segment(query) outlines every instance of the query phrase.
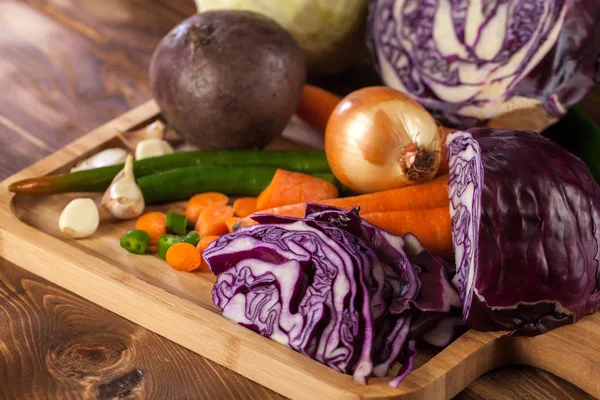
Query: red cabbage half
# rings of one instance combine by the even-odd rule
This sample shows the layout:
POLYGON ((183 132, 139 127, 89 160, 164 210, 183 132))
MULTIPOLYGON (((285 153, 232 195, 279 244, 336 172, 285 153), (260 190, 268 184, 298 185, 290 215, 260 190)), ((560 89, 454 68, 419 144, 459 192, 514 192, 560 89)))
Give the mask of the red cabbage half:
POLYGON ((447 140, 447 156, 450 164, 449 187, 450 205, 457 270, 453 280, 463 301, 463 314, 470 327, 481 330, 509 330, 518 335, 535 335, 575 321, 584 315, 595 312, 600 306, 600 226, 600 189, 583 162, 552 142, 533 132, 483 129, 452 133, 447 140))
POLYGON ((422 338, 439 345, 450 340, 455 324, 447 323, 460 314, 460 298, 448 279, 453 270, 422 247, 415 237, 409 236, 407 240, 390 234, 362 220, 355 209, 349 211, 309 204, 304 219, 264 215, 252 217, 260 224, 238 230, 222 237, 209 246, 202 254, 217 278, 213 291, 213 300, 226 317, 341 372, 353 375, 355 379, 364 382, 370 375, 387 376, 392 365, 399 360, 403 365, 399 375, 390 383, 396 387, 412 368, 416 341, 422 338))
POLYGON ((600 0, 429 0, 373 0, 370 6, 367 41, 376 67, 386 85, 408 93, 433 112, 438 119, 451 124, 466 123, 473 126, 478 120, 486 120, 517 109, 539 106, 550 116, 559 117, 572 105, 578 102, 599 79, 600 39, 600 0))

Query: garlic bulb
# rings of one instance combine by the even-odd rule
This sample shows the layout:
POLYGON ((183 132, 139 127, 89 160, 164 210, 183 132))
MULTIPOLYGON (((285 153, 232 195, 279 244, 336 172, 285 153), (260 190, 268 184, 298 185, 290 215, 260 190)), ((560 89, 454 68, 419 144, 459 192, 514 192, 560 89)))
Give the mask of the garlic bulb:
POLYGON ((119 219, 128 219, 137 217, 143 213, 145 206, 143 195, 135 180, 133 169, 133 159, 131 155, 128 155, 124 168, 113 180, 111 184, 104 194, 101 203, 104 208, 113 216, 119 219))
POLYGON ((127 156, 127 151, 121 148, 109 148, 95 154, 92 156, 82 161, 70 170, 70 172, 73 172, 90 169, 119 164, 124 162, 127 156))
POLYGON ((160 139, 156 139, 147 139, 142 141, 137 144, 135 152, 135 159, 140 160, 146 158, 159 156, 167 154, 173 153, 174 151, 172 147, 167 141, 160 139))
POLYGON ((89 198, 79 198, 71 201, 63 210, 59 218, 59 229, 66 237, 73 238, 83 238, 91 236, 97 229, 99 225, 99 214, 98 209, 94 201, 89 198))
POLYGON ((366 193, 391 189, 423 182, 432 179, 439 168, 441 157, 441 145, 440 130, 432 116, 415 101, 406 95, 393 89, 384 87, 369 87, 354 92, 343 99, 336 108, 328 121, 325 138, 325 151, 332 171, 339 181, 358 193, 366 193))

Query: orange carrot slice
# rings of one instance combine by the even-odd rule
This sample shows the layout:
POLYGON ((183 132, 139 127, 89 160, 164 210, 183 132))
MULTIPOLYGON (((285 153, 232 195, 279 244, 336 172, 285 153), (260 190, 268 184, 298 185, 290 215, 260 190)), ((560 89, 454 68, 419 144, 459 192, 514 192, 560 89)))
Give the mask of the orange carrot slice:
POLYGON ((173 268, 180 271, 192 271, 198 268, 201 263, 201 257, 196 247, 191 244, 185 242, 181 242, 175 244, 168 249, 166 255, 166 262, 173 268))
POLYGON ((151 239, 151 244, 156 244, 161 235, 165 235, 167 231, 166 224, 166 217, 164 213, 158 212, 150 212, 140 216, 136 222, 135 228, 145 231, 150 235, 151 239))
POLYGON ((206 207, 200 215, 196 223, 195 229, 200 235, 202 237, 206 235, 215 235, 219 236, 228 233, 228 229, 226 223, 227 219, 233 217, 233 208, 229 206, 213 204, 206 207))
POLYGON ((243 220, 243 218, 239 217, 229 217, 231 218, 227 218, 226 223, 225 221, 228 231, 230 233, 237 229, 236 225, 238 222, 243 220))
POLYGON ((310 175, 278 169, 269 185, 257 198, 257 209, 261 210, 293 204, 301 202, 317 202, 320 200, 336 198, 338 195, 338 189, 332 184, 322 179, 314 177, 310 175))
POLYGON ((235 200, 233 204, 234 213, 238 217, 246 217, 256 212, 257 208, 257 198, 253 197, 243 197, 235 200))
POLYGON ((201 213, 207 206, 215 204, 218 205, 226 205, 230 199, 227 196, 221 193, 213 192, 206 192, 194 196, 189 200, 185 210, 185 215, 188 220, 194 223, 197 221, 201 213))

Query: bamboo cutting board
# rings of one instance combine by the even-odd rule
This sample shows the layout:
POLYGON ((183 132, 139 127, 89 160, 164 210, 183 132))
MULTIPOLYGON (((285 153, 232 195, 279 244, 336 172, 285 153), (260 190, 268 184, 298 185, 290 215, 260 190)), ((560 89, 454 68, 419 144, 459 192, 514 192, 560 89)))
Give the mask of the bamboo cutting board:
MULTIPOLYGON (((63 149, 5 180, 0 187, 0 256, 34 273, 147 328, 199 354, 288 397, 302 399, 446 399, 454 396, 480 375, 499 366, 509 364, 524 364, 547 370, 571 382, 596 397, 600 397, 600 314, 590 316, 573 325, 564 327, 533 338, 511 338, 500 332, 486 332, 468 331, 448 347, 436 353, 427 348, 417 361, 420 365, 396 390, 387 386, 387 380, 382 378, 372 379, 367 386, 354 382, 350 378, 221 317, 212 302, 211 293, 214 277, 209 273, 175 271, 154 255, 141 256, 130 254, 119 247, 118 238, 135 224, 131 221, 114 221, 101 211, 101 224, 97 233, 90 238, 76 241, 62 238, 58 229, 58 218, 65 205, 77 195, 69 194, 37 197, 13 195, 6 190, 9 183, 20 179, 68 171, 77 161, 103 148, 123 145, 117 132, 131 132, 155 120, 160 115, 156 104, 151 101, 123 115, 70 144, 63 149)), ((184 202, 150 209, 160 210, 183 210, 184 202)), ((274 147, 303 147, 290 142, 279 141, 274 147)))

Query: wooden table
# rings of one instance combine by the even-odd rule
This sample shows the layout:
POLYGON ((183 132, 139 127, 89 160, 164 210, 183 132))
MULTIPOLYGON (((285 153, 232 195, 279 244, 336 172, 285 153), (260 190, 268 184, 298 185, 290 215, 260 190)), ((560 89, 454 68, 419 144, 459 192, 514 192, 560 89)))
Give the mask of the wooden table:
MULTIPOLYGON (((0 0, 0 180, 61 147, 95 127, 140 104, 151 96, 148 84, 147 70, 152 52, 159 39, 181 20, 195 11, 192 0, 0 0)), ((0 399, 134 398, 179 399, 203 398, 220 399, 248 398, 273 399, 280 396, 206 359, 104 309, 27 272, 4 260, 0 260, 0 399)), ((584 392, 566 382, 545 372, 526 367, 506 367, 481 377, 457 397, 463 399, 590 398, 584 392)), ((600 91, 586 99, 586 109, 597 110, 600 103, 600 91)))

